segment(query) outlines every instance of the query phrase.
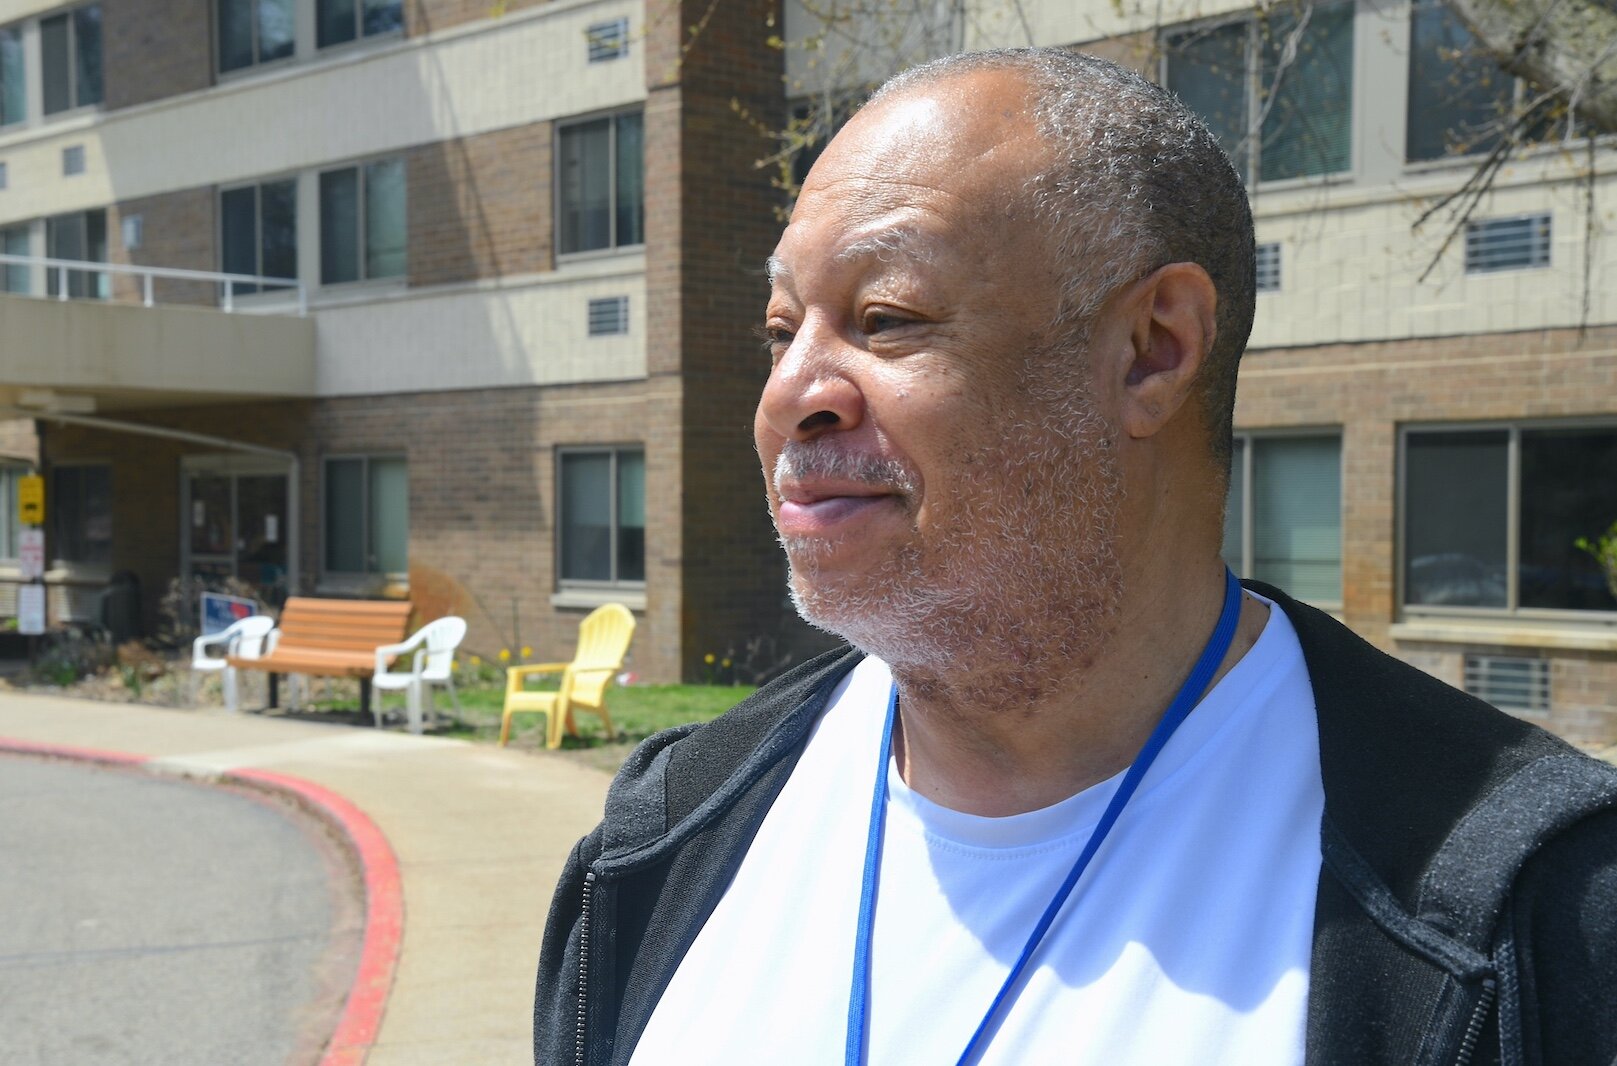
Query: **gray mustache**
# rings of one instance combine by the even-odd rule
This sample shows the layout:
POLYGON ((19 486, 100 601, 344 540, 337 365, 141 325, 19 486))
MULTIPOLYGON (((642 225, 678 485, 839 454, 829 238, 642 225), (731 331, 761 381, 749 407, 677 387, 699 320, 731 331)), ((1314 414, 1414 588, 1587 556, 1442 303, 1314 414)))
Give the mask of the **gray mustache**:
POLYGON ((849 452, 830 444, 787 440, 777 458, 773 473, 773 483, 778 493, 786 481, 820 478, 849 481, 908 494, 915 490, 916 480, 908 467, 896 459, 849 452))

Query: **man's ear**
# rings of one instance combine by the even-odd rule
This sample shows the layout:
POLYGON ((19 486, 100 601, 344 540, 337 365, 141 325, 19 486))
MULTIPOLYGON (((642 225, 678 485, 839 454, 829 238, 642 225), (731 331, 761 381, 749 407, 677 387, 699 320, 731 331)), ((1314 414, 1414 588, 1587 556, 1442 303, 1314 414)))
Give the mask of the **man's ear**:
POLYGON ((1174 417, 1190 396, 1192 386, 1209 352, 1215 336, 1216 289, 1206 271, 1195 263, 1182 262, 1166 265, 1135 284, 1124 310, 1131 319, 1132 358, 1125 370, 1121 398, 1122 428, 1132 438, 1143 438, 1155 435, 1174 417))

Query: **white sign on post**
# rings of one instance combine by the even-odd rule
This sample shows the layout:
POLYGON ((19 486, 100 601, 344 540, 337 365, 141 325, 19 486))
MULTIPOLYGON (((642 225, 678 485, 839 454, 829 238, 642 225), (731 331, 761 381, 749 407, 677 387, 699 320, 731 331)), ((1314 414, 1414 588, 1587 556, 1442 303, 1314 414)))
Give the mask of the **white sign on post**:
POLYGON ((23 635, 40 635, 46 631, 46 590, 43 584, 34 583, 20 586, 18 590, 17 604, 18 610, 18 632, 23 635))
POLYGON ((33 581, 43 578, 45 570, 45 540, 43 530, 37 527, 24 527, 20 532, 18 543, 19 565, 20 575, 23 581, 33 581))

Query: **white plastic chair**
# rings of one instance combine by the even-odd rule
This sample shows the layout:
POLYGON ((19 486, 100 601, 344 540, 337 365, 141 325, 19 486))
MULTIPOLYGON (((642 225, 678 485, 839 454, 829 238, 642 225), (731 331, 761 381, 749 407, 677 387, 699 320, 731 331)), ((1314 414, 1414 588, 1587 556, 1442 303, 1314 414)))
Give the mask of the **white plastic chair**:
POLYGON ((460 707, 453 683, 452 665, 454 652, 464 637, 468 625, 461 617, 449 616, 428 623, 403 643, 377 647, 375 671, 372 680, 373 694, 372 707, 378 728, 382 721, 382 692, 387 691, 403 691, 406 695, 407 714, 410 732, 418 734, 423 732, 422 713, 423 702, 432 710, 430 685, 441 684, 447 687, 458 715, 460 707), (389 672, 388 659, 396 656, 402 661, 405 655, 411 655, 409 672, 389 672))
POLYGON ((267 615, 253 615, 239 620, 219 633, 198 637, 193 644, 192 670, 199 673, 222 671, 225 706, 231 712, 239 711, 238 671, 227 663, 228 657, 259 658, 272 649, 275 620, 267 615), (223 648, 223 654, 217 656, 208 654, 209 648, 223 648))

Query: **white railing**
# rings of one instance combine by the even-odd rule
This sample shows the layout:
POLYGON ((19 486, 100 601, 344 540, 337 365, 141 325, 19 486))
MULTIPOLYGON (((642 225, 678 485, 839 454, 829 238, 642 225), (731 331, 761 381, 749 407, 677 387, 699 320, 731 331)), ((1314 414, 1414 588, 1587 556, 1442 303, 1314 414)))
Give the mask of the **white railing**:
POLYGON ((252 285, 268 289, 290 290, 295 293, 297 313, 301 316, 307 313, 307 293, 304 285, 296 279, 218 272, 17 255, 0 253, 0 266, 41 267, 55 273, 58 288, 53 298, 64 301, 70 299, 68 280, 70 274, 119 274, 141 278, 143 304, 147 307, 154 307, 154 280, 159 278, 214 283, 224 286, 220 308, 227 313, 235 311, 236 287, 252 285))

